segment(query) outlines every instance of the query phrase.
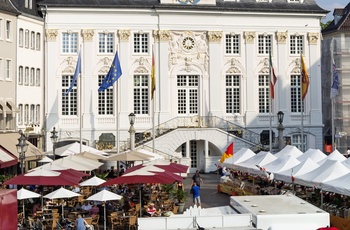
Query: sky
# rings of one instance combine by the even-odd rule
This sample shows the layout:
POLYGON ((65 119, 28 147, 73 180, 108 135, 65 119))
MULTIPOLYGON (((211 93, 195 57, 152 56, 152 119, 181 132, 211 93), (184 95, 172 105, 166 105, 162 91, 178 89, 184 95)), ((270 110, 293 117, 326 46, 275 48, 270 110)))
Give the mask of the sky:
POLYGON ((321 21, 324 22, 324 23, 330 20, 333 20, 333 12, 335 8, 344 8, 349 2, 350 4, 350 0, 316 0, 316 3, 321 7, 326 10, 330 11, 330 13, 328 13, 326 18, 321 21))

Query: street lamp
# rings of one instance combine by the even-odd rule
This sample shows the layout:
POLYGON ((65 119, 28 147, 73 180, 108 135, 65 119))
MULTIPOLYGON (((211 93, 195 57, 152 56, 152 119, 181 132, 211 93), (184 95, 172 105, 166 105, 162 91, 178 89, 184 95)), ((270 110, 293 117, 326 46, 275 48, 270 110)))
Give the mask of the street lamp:
POLYGON ((130 113, 128 116, 129 118, 130 126, 129 130, 130 136, 130 149, 132 152, 135 148, 135 132, 136 132, 134 127, 135 119, 135 115, 134 113, 130 113))
POLYGON ((57 133, 58 133, 55 128, 56 127, 53 127, 53 131, 51 131, 51 135, 50 137, 53 144, 53 158, 55 161, 55 154, 56 144, 58 140, 58 138, 57 133))
POLYGON ((17 151, 19 155, 19 158, 21 166, 21 174, 24 174, 24 169, 25 153, 27 151, 28 145, 26 142, 26 138, 22 131, 20 131, 20 138, 18 138, 18 144, 16 144, 17 151))
POLYGON ((282 111, 279 111, 277 114, 278 121, 279 123, 277 128, 278 132, 278 138, 279 150, 280 150, 284 147, 283 138, 283 132, 284 128, 283 124, 284 114, 282 111))

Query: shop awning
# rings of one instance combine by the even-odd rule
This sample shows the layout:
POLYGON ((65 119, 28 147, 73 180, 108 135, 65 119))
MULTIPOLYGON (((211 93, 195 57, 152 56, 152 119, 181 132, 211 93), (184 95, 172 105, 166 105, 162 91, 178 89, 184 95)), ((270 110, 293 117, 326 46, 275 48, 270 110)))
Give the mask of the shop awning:
POLYGON ((10 100, 6 100, 6 103, 7 107, 11 110, 9 111, 15 112, 19 112, 19 110, 15 104, 10 100))
POLYGON ((0 112, 6 113, 19 112, 19 110, 16 106, 14 102, 10 100, 5 100, 7 101, 0 100, 0 112))
POLYGON ((17 157, 12 154, 8 151, 2 146, 0 144, 0 168, 4 168, 12 166, 17 164, 18 162, 18 161, 17 157))
MULTIPOLYGON (((19 155, 16 148, 16 144, 18 144, 18 139, 21 135, 18 133, 0 133, 0 145, 10 152, 10 153, 18 158, 20 156, 19 155)), ((26 156, 25 161, 27 161, 40 160, 44 154, 44 153, 32 144, 31 143, 27 141, 28 147, 28 148, 25 154, 26 156)))

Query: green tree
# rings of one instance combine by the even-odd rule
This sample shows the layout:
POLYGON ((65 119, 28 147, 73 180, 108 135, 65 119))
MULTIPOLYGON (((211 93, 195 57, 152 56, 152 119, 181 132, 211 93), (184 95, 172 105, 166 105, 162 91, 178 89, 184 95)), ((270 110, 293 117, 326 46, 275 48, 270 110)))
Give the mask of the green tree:
POLYGON ((321 23, 321 29, 323 30, 328 27, 328 25, 333 21, 329 21, 325 23, 321 22, 320 25, 321 23))

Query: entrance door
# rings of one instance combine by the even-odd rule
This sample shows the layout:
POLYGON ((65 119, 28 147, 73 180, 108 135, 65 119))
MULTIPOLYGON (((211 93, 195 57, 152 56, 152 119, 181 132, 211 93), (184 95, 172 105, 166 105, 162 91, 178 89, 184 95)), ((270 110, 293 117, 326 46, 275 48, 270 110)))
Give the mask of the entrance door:
POLYGON ((193 140, 192 140, 188 143, 190 143, 190 152, 191 164, 190 171, 193 172, 194 172, 199 168, 200 164, 200 158, 197 149, 197 141, 193 140))
POLYGON ((198 114, 199 106, 199 98, 198 94, 199 90, 199 76, 197 75, 179 75, 178 74, 177 79, 178 109, 178 114, 181 115, 196 115, 198 114))

